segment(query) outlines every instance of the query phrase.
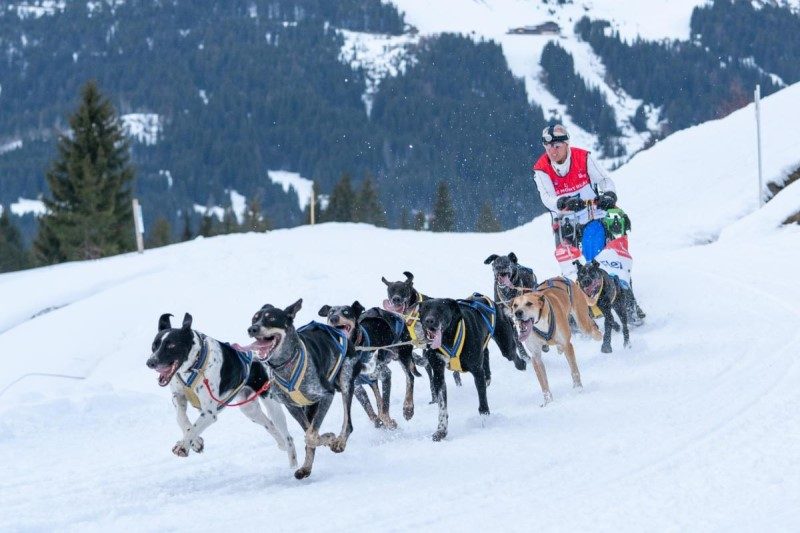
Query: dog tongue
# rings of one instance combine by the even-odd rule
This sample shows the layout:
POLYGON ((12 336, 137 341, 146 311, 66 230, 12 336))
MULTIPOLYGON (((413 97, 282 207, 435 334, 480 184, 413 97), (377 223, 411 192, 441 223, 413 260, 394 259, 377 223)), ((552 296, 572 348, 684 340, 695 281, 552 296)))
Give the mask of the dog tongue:
POLYGON ((523 341, 530 335, 531 331, 532 322, 530 319, 525 321, 519 321, 519 341, 523 341))
POLYGON ((170 382, 178 363, 176 362, 168 366, 164 366, 156 368, 159 375, 158 382, 161 387, 166 386, 170 382))
POLYGON ((437 349, 441 347, 442 343, 442 331, 443 330, 439 329, 435 331, 433 338, 428 338, 432 349, 437 349))
POLYGON ((383 308, 388 311, 396 313, 402 314, 404 310, 404 306, 401 305, 397 306, 393 305, 388 299, 384 299, 386 300, 383 300, 383 308))
POLYGON ((511 280, 510 282, 510 277, 507 275, 501 275, 499 276, 498 277, 498 282, 502 285, 506 286, 507 287, 512 287, 511 280))

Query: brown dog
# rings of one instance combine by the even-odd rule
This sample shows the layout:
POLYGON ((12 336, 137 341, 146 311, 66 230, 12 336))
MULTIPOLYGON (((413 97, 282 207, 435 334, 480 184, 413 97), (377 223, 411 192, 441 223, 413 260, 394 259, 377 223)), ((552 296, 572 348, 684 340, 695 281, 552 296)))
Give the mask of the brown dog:
POLYGON ((570 368, 573 380, 573 387, 582 388, 579 372, 571 339, 569 320, 570 314, 574 318, 581 330, 596 340, 601 340, 602 336, 596 324, 589 318, 587 297, 578 285, 566 278, 558 277, 549 279, 537 286, 536 290, 528 292, 514 298, 511 302, 511 309, 515 317, 520 339, 530 351, 534 368, 544 396, 543 407, 552 400, 546 373, 541 357, 542 344, 555 345, 560 353, 564 353, 570 368))

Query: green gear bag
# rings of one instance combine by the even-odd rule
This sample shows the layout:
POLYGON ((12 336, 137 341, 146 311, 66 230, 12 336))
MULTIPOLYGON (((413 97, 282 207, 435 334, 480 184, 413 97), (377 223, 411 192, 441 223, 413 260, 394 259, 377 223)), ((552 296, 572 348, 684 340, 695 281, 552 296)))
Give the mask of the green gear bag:
POLYGON ((621 209, 616 207, 607 210, 605 216, 602 221, 607 233, 610 237, 610 239, 615 239, 627 234, 630 230, 630 220, 626 213, 621 209))

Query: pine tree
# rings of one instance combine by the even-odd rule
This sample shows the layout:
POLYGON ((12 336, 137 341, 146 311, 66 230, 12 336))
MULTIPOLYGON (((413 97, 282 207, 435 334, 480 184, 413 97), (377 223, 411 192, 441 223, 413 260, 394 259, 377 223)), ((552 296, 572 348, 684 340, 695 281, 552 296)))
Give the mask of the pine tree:
POLYGON ((251 232, 264 232, 271 229, 271 225, 269 221, 261 212, 261 205, 258 198, 254 198, 248 205, 244 217, 242 225, 242 231, 251 232))
POLYGON ((47 212, 39 221, 39 231, 34 246, 38 257, 45 265, 70 260, 93 259, 132 250, 134 245, 130 186, 135 174, 129 162, 129 144, 111 103, 102 96, 94 81, 89 81, 82 90, 80 106, 70 118, 71 134, 60 136, 58 143, 58 156, 45 176, 52 196, 44 200, 47 212))
POLYGON ((413 230, 418 231, 424 231, 426 228, 426 214, 422 211, 417 211, 414 216, 412 227, 413 230))
POLYGON ((327 208, 324 213, 323 221, 350 222, 354 220, 355 195, 352 188, 350 176, 344 173, 334 188, 331 194, 327 208))
POLYGON ((240 226, 237 219, 232 207, 227 207, 224 212, 223 218, 219 232, 222 234, 228 234, 235 233, 240 231, 240 226))
POLYGON ((190 240, 194 237, 193 230, 192 232, 191 218, 188 210, 185 210, 183 214, 183 228, 181 233, 180 240, 183 242, 190 240))
POLYGON ((431 223, 431 231, 438 232, 450 232, 455 230, 455 212, 450 195, 449 188, 446 182, 440 181, 437 187, 436 196, 433 211, 433 219, 431 223))
POLYGON ((486 201, 483 204, 480 212, 477 218, 475 228, 475 232, 497 232, 501 231, 501 226, 492 209, 490 202, 486 201))
POLYGON ((411 227, 409 219, 409 213, 407 208, 403 207, 401 210, 400 223, 399 229, 410 229, 411 227))
POLYGON ((164 216, 159 216, 156 220, 148 237, 147 242, 147 248, 155 248, 165 246, 170 244, 173 242, 172 235, 172 228, 168 220, 164 216))
POLYGON ((367 176, 364 180, 357 196, 354 208, 354 221, 359 222, 363 222, 377 226, 384 227, 387 225, 386 213, 379 199, 378 192, 371 177, 367 176))
POLYGON ((24 248, 20 231, 12 222, 7 208, 2 208, 2 215, 0 215, 0 272, 7 272, 19 270, 31 267, 31 259, 29 254, 24 248))
POLYGON ((204 237, 209 237, 217 235, 219 232, 219 225, 215 216, 208 210, 201 219, 200 225, 199 229, 198 234, 204 237))

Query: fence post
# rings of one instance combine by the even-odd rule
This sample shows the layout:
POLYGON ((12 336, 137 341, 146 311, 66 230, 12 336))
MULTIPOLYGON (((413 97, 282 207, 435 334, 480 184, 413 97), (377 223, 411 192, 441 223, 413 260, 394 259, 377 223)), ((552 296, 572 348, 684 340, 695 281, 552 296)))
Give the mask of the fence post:
POLYGON ((764 203, 763 182, 762 159, 761 127, 760 106, 760 84, 757 84, 755 90, 754 97, 756 120, 757 144, 758 177, 758 203, 759 207, 762 207, 764 203))
POLYGON ((144 229, 142 211, 141 206, 136 198, 132 199, 133 209, 134 225, 137 248, 139 253, 143 253, 144 248, 143 239, 144 229))

